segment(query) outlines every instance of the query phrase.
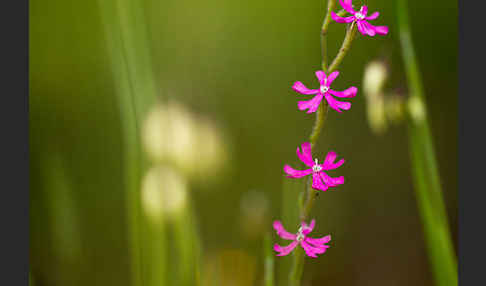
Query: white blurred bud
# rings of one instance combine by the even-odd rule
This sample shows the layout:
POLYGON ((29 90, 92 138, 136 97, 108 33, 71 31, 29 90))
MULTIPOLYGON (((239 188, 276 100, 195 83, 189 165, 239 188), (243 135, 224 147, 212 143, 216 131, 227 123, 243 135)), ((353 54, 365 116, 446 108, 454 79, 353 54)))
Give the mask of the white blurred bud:
POLYGON ((377 60, 369 63, 366 65, 364 73, 363 86, 363 90, 366 96, 373 96, 377 95, 382 92, 383 87, 388 75, 387 69, 385 65, 382 61, 377 61, 377 60))
POLYGON ((141 199, 142 207, 147 216, 155 220, 160 220, 165 215, 169 215, 169 216, 177 214, 186 207, 187 202, 187 184, 184 178, 170 168, 162 166, 157 166, 150 169, 145 176, 142 182, 141 199))
POLYGON ((367 115, 369 124, 371 129, 374 133, 381 134, 387 129, 386 110, 384 95, 382 91, 387 75, 387 69, 385 65, 382 61, 376 60, 369 62, 365 68, 363 82, 363 89, 367 105, 367 115))
POLYGON ((184 106, 174 102, 170 102, 168 106, 168 117, 170 124, 168 138, 168 154, 181 169, 189 173, 193 172, 193 168, 197 168, 197 165, 194 159, 198 151, 197 149, 196 136, 195 134, 197 129, 196 123, 193 116, 184 106))
POLYGON ((173 101, 166 106, 160 105, 155 106, 147 117, 142 130, 142 138, 144 147, 149 158, 154 161, 159 163, 161 162, 173 164, 186 175, 193 179, 203 178, 206 179, 213 179, 219 176, 218 172, 224 169, 224 164, 227 160, 228 153, 226 141, 220 129, 211 121, 203 116, 197 117, 180 104, 173 101))
POLYGON ((367 101, 367 114, 369 125, 373 132, 377 134, 382 134, 385 130, 386 132, 387 124, 385 112, 384 96, 380 94, 367 101))

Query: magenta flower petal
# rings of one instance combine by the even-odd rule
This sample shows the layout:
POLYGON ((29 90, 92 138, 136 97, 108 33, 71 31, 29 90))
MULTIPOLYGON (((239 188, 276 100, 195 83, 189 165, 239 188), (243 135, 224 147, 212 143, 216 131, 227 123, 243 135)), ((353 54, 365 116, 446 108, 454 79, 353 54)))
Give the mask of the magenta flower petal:
POLYGON ((303 110, 301 111, 308 109, 307 113, 312 113, 316 111, 317 111, 318 108, 320 103, 321 103, 323 97, 324 96, 320 93, 310 100, 306 101, 300 101, 298 102, 298 106, 299 110, 303 110))
POLYGON ((292 87, 294 90, 302 94, 309 95, 317 94, 320 91, 316 89, 308 89, 302 82, 298 81, 297 83, 296 81, 292 87))
POLYGON ((360 12, 362 15, 367 15, 368 11, 368 7, 365 5, 361 7, 360 12))
POLYGON ((286 173, 288 178, 299 178, 303 177, 312 173, 312 169, 302 170, 296 170, 289 166, 290 165, 285 165, 283 169, 285 173, 286 173))
POLYGON ((342 176, 334 178, 333 178, 329 176, 324 172, 320 172, 320 174, 321 178, 324 183, 325 184, 330 187, 335 187, 339 185, 344 183, 344 177, 342 176))
MULTIPOLYGON (((327 243, 331 240, 331 236, 329 235, 328 235, 321 238, 314 238, 306 237, 305 241, 317 247, 322 246, 323 246, 323 244, 327 243)), ((328 245, 327 247, 329 247, 328 245)))
POLYGON ((330 89, 329 88, 329 93, 335 96, 343 98, 348 98, 353 97, 355 96, 357 92, 357 88, 353 86, 341 92, 330 89))
POLYGON ((353 8, 352 4, 352 0, 339 0, 339 2, 343 8, 344 9, 349 13, 354 15, 356 12, 353 8))
POLYGON ((278 221, 274 221, 273 226, 273 227, 276 231, 278 236, 279 235, 282 238, 288 240, 294 240, 296 239, 296 235, 288 232, 289 231, 286 231, 281 222, 277 220, 278 221))
POLYGON ((373 20, 377 19, 380 13, 379 12, 375 12, 373 13, 369 16, 365 17, 366 20, 373 20))
POLYGON ((375 26, 371 25, 370 23, 365 20, 362 21, 362 22, 368 32, 368 35, 372 36, 376 35, 376 33, 375 26))
POLYGON ((314 165, 314 161, 312 160, 312 156, 311 145, 309 142, 305 142, 301 144, 302 154, 300 151, 298 146, 296 152, 299 159, 308 166, 311 167, 314 165))
POLYGON ((338 16, 337 14, 332 11, 331 12, 331 17, 335 22, 342 23, 350 23, 354 21, 355 19, 355 17, 354 16, 342 17, 338 16))
POLYGON ((367 31, 364 28, 360 21, 358 21, 357 24, 357 28, 360 33, 364 35, 367 35, 367 31))
POLYGON ((320 177, 319 173, 313 173, 313 178, 312 188, 317 189, 315 190, 327 191, 328 187, 327 185, 323 184, 321 176, 320 177))
POLYGON ((315 225, 315 220, 314 218, 308 226, 305 222, 302 222, 301 225, 303 226, 302 233, 306 235, 310 233, 314 229, 315 225))
POLYGON ((349 110, 351 107, 351 103, 338 101, 331 96, 327 94, 326 93, 325 97, 330 107, 339 112, 342 112, 341 109, 345 110, 349 110))
POLYGON ((300 243, 304 250, 307 256, 314 258, 317 258, 317 256, 316 254, 312 249, 309 244, 305 243, 305 241, 301 241, 300 243))
POLYGON ((327 85, 325 85, 329 87, 332 83, 338 76, 339 75, 339 71, 335 71, 333 72, 328 76, 327 81, 327 85))
POLYGON ((332 170, 337 168, 341 166, 345 161, 344 159, 339 160, 337 163, 334 163, 335 159, 337 158, 337 154, 335 152, 331 151, 326 155, 326 157, 323 164, 322 165, 323 170, 332 170))
POLYGON ((374 36, 376 33, 374 29, 370 28, 367 24, 367 22, 363 20, 364 21, 358 21, 357 24, 358 30, 364 35, 374 36))
POLYGON ((287 246, 285 247, 283 247, 277 244, 274 245, 274 250, 278 252, 280 253, 276 255, 279 256, 283 256, 287 255, 297 246, 299 242, 296 240, 295 240, 287 246))
POLYGON ((326 250, 326 248, 322 247, 314 247, 303 240, 300 242, 305 251, 308 256, 315 258, 317 257, 316 254, 321 254, 325 252, 326 250))
POLYGON ((315 219, 312 219, 309 225, 308 224, 308 228, 310 229, 309 233, 310 232, 314 229, 315 225, 315 219))
MULTIPOLYGON (((387 34, 389 30, 387 26, 373 26, 376 33, 380 35, 385 35, 387 34)), ((372 26, 371 24, 368 25, 372 26)))
POLYGON ((315 74, 319 81, 320 85, 323 85, 326 79, 326 75, 323 71, 319 70, 320 71, 316 71, 315 74))

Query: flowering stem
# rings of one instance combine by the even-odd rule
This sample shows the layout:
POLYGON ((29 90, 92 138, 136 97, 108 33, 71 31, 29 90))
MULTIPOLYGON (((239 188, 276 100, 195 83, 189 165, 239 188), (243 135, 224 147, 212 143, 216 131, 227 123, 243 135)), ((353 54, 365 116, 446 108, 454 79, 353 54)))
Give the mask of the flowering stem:
MULTIPOLYGON (((346 34, 341 47, 338 53, 332 62, 332 63, 327 71, 326 65, 327 59, 327 50, 325 37, 330 21, 329 15, 334 5, 335 1, 331 0, 328 6, 328 13, 324 21, 321 33, 322 54, 323 58, 322 63, 322 68, 328 75, 332 72, 336 70, 342 61, 349 50, 351 46, 352 42, 355 37, 357 31, 355 22, 352 23, 347 30, 346 34)), ((312 146, 316 143, 322 129, 324 125, 328 109, 328 102, 323 100, 316 113, 316 120, 311 134, 309 138, 310 142, 312 146)))
MULTIPOLYGON (((335 5, 336 0, 329 0, 327 13, 322 25, 321 32, 322 67, 322 69, 327 75, 336 70, 349 50, 357 31, 355 22, 352 23, 347 30, 346 34, 341 47, 338 53, 327 70, 327 43, 326 36, 329 24, 330 24, 330 13, 335 5)), ((311 146, 313 147, 317 141, 322 130, 327 116, 328 109, 328 105, 327 101, 322 101, 316 113, 316 120, 309 139, 311 146)), ((294 286, 300 285, 300 282, 303 271, 304 261, 304 254, 302 249, 298 248, 294 252, 294 261, 289 279, 289 285, 294 286)), ((300 207, 300 221, 307 221, 318 193, 311 186, 310 179, 308 179, 306 186, 307 191, 304 205, 300 207)))
POLYGON ((409 103, 415 103, 410 106, 410 113, 408 124, 412 169, 418 206, 423 224, 429 258, 437 285, 444 286, 449 286, 457 285, 457 264, 450 236, 446 212, 442 195, 439 175, 432 138, 427 119, 426 106, 420 73, 416 59, 409 26, 407 4, 407 0, 398 0, 396 8, 403 56, 410 93, 409 103))

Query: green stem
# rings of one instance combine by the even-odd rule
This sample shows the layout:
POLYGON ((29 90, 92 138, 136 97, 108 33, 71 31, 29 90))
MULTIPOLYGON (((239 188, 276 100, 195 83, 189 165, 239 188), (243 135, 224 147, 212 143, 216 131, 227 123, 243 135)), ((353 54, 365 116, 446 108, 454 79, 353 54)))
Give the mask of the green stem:
POLYGON ((423 87, 412 41, 408 17, 407 0, 398 0, 396 8, 402 51, 410 93, 409 103, 411 108, 408 123, 412 169, 418 206, 421 216, 430 261, 435 279, 438 285, 442 286, 457 285, 457 263, 450 235, 445 206, 443 201, 439 175, 432 138, 427 118, 423 87))
POLYGON ((264 255, 265 259, 264 266, 264 285, 267 286, 274 286, 274 258, 273 249, 271 241, 271 236, 267 233, 264 237, 264 255))
POLYGON ((328 2, 327 13, 323 22, 323 24, 321 30, 321 41, 322 61, 322 68, 324 72, 326 72, 327 66, 327 37, 326 37, 329 25, 331 21, 331 15, 330 17, 331 12, 334 8, 336 1, 337 0, 329 0, 328 2))
POLYGON ((289 286, 299 286, 303 271, 304 263, 304 252, 302 248, 300 247, 296 247, 293 252, 294 259, 294 263, 290 273, 289 286))
POLYGON ((309 138, 312 147, 314 146, 317 141, 322 130, 327 116, 328 109, 328 105, 327 101, 323 100, 316 113, 316 121, 315 121, 313 129, 309 138))
POLYGON ((329 67, 328 71, 326 72, 330 73, 336 70, 342 61, 349 50, 357 32, 356 26, 356 22, 352 22, 350 26, 348 27, 345 38, 339 51, 335 58, 329 67))

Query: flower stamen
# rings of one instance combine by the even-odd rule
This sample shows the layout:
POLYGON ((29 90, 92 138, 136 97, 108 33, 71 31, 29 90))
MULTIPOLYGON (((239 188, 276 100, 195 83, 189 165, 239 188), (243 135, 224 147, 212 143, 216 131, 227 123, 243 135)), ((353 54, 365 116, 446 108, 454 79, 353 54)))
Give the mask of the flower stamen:
POLYGON ((355 16, 357 20, 363 20, 365 18, 365 14, 364 16, 361 12, 357 12, 354 16, 355 16))
POLYGON ((298 231, 297 235, 296 240, 300 242, 301 241, 305 238, 305 237, 302 231, 303 231, 302 226, 301 226, 298 231))
POLYGON ((323 94, 325 94, 329 89, 330 88, 324 85, 323 84, 320 88, 320 92, 323 94))
POLYGON ((316 159, 314 160, 315 164, 312 168, 313 172, 316 173, 321 171, 322 169, 322 168, 318 163, 318 159, 316 159))

